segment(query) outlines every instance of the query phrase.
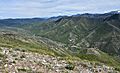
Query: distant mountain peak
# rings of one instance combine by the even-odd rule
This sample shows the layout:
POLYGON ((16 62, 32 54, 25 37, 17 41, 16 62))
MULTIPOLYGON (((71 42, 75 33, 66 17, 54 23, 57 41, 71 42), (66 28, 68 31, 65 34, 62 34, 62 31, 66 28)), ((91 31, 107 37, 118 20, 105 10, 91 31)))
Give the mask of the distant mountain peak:
POLYGON ((120 10, 116 10, 118 11, 112 11, 109 13, 114 14, 120 14, 120 10))
POLYGON ((118 10, 118 13, 120 13, 120 10, 118 10))

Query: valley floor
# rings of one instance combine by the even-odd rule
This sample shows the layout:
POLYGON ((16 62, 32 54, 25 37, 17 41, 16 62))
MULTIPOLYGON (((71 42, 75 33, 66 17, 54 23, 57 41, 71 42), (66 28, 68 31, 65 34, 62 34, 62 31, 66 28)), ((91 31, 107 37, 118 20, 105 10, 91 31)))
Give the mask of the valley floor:
POLYGON ((1 50, 0 59, 0 73, 120 73, 116 71, 115 71, 113 67, 106 66, 102 64, 97 64, 91 63, 87 61, 74 61, 71 63, 67 60, 62 59, 64 58, 59 57, 55 57, 47 55, 42 55, 37 53, 29 52, 25 50, 17 49, 7 48, 1 47, 0 50, 1 50))

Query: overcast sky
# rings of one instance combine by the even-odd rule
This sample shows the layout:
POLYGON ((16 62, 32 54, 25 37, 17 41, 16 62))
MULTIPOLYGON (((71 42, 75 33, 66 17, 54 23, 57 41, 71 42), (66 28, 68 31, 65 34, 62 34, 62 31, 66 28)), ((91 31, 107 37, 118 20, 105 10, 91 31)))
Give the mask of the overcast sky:
POLYGON ((114 10, 119 10, 120 8, 120 0, 0 0, 0 18, 23 18, 40 17, 49 17, 61 15, 69 15, 85 13, 101 13, 108 12, 114 10))

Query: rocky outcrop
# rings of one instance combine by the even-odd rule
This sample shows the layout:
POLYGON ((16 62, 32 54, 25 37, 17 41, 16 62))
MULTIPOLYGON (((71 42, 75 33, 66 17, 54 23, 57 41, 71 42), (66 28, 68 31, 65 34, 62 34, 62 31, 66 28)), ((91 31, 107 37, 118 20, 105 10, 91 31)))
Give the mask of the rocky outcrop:
POLYGON ((60 57, 55 57, 47 55, 43 55, 36 53, 31 52, 24 50, 19 49, 5 48, 1 47, 1 52, 0 52, 3 56, 0 57, 1 61, 0 59, 0 73, 8 72, 9 73, 114 73, 118 71, 115 71, 113 67, 111 67, 101 64, 90 63, 89 61, 84 61, 80 60, 82 61, 75 60, 77 61, 72 61, 71 63, 67 60, 65 60, 60 57))

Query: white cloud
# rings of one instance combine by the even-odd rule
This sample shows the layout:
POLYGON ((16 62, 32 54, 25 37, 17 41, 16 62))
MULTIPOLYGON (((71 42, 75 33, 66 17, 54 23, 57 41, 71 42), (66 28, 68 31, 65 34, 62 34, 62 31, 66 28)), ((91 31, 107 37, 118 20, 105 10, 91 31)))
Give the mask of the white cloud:
POLYGON ((0 17, 4 18, 11 17, 47 17, 61 15, 69 15, 81 13, 87 13, 85 12, 95 13, 99 12, 99 13, 107 11, 119 9, 120 7, 120 0, 0 0, 0 17))

